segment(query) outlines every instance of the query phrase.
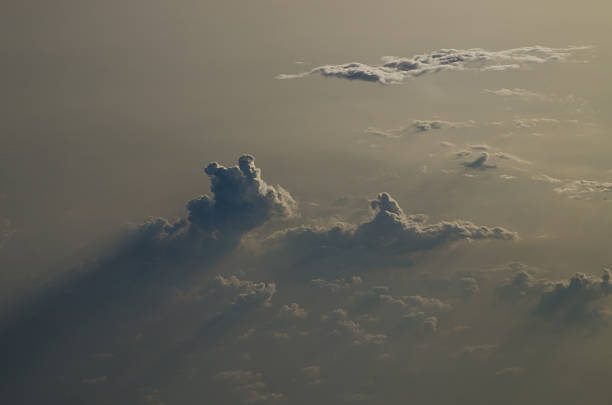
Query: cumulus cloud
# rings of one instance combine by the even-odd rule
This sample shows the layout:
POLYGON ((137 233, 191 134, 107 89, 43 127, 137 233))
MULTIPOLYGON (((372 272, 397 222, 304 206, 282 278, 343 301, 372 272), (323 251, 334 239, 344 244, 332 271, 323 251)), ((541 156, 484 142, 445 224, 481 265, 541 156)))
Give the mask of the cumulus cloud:
POLYGON ((340 223, 330 228, 321 228, 305 227, 293 228, 274 235, 272 240, 282 240, 297 245, 302 252, 311 249, 323 248, 330 253, 341 250, 355 250, 373 252, 380 256, 384 252, 386 256, 391 253, 398 254, 421 250, 430 249, 458 240, 489 239, 513 240, 518 238, 517 234, 499 226, 493 227, 476 225, 468 220, 443 221, 433 224, 427 224, 426 217, 422 215, 406 215, 397 202, 387 193, 380 193, 370 204, 374 214, 372 219, 357 225, 340 223))
POLYGON ((553 315, 562 316, 564 319, 572 321, 584 321, 605 314, 602 307, 592 308, 588 305, 608 296, 612 291, 612 286, 610 282, 612 272, 605 268, 600 279, 581 273, 576 273, 570 280, 557 282, 552 285, 552 289, 542 294, 538 308, 539 312, 544 315, 553 315))
POLYGON ((537 100, 542 101, 547 99, 547 97, 541 93, 535 92, 529 90, 518 88, 510 89, 506 88, 502 88, 497 90, 484 90, 483 93, 488 94, 505 97, 513 97, 525 100, 537 100))
POLYGON ((283 395, 278 393, 273 393, 268 390, 263 378, 263 373, 246 370, 229 370, 218 373, 213 380, 226 383, 240 399, 243 403, 267 403, 283 399, 283 395))
POLYGON ((574 323, 605 319, 609 318, 609 311, 598 304, 612 292, 612 285, 610 281, 612 273, 608 269, 604 269, 602 277, 598 278, 582 273, 577 273, 568 280, 554 281, 543 279, 537 279, 525 270, 518 271, 512 278, 501 283, 497 288, 497 294, 504 299, 516 300, 521 299, 537 299, 535 310, 538 315, 550 319, 558 319, 574 323))
POLYGON ((311 75, 317 75, 385 84, 399 83, 407 79, 416 77, 431 73, 436 73, 444 71, 500 71, 520 68, 529 64, 540 64, 555 61, 563 61, 568 59, 574 52, 590 48, 583 46, 577 47, 555 48, 539 46, 531 46, 497 51, 490 51, 478 48, 468 49, 443 49, 434 52, 407 57, 386 56, 382 58, 383 64, 373 66, 357 62, 338 65, 326 65, 317 67, 309 71, 296 74, 282 74, 275 77, 279 79, 290 79, 301 78, 311 75))
POLYGON ((526 164, 530 164, 531 162, 525 160, 515 155, 504 152, 496 152, 495 155, 496 157, 501 159, 514 161, 520 163, 526 164))
POLYGON ((525 270, 523 269, 516 272, 516 273, 511 279, 503 281, 497 288, 497 292, 499 296, 505 299, 513 300, 525 297, 538 296, 551 287, 551 282, 547 280, 541 280, 535 279, 533 275, 525 270))
POLYGON ((321 367, 317 365, 310 365, 312 366, 307 366, 302 368, 301 371, 302 376, 308 384, 318 384, 321 382, 320 377, 321 371, 321 367))
POLYGON ((413 120, 412 127, 418 132, 425 132, 433 130, 438 130, 446 128, 470 128, 476 126, 476 122, 471 120, 469 121, 462 121, 456 122, 440 120, 413 120))
POLYGON ((305 309, 300 307, 297 303, 292 303, 288 305, 287 304, 283 305, 279 313, 279 317, 285 319, 304 319, 308 317, 308 313, 305 309))
POLYGON ((410 296, 396 297, 386 294, 381 294, 379 297, 382 303, 383 302, 399 305, 400 307, 410 309, 411 311, 424 312, 446 312, 452 310, 452 305, 445 303, 438 299, 419 296, 410 296))
POLYGON ((587 199, 591 194, 600 193, 607 193, 612 192, 612 182, 603 182, 592 180, 581 180, 575 180, 553 189, 557 193, 566 195, 571 198, 576 199, 587 199))
POLYGON ((450 128, 470 128, 474 127, 478 124, 474 120, 462 121, 430 120, 414 120, 409 125, 391 129, 381 129, 373 127, 368 128, 363 132, 366 134, 384 138, 398 138, 411 133, 417 133, 424 134, 430 131, 447 129, 450 128))
POLYGON ((558 119, 543 117, 537 117, 535 118, 518 118, 514 120, 514 124, 518 127, 527 129, 528 128, 532 128, 541 125, 557 125, 561 123, 558 119))
POLYGON ((474 145, 469 145, 470 149, 474 150, 487 151, 491 148, 488 145, 484 144, 476 144, 474 145))
POLYGON ((542 173, 540 173, 532 176, 532 180, 538 181, 542 181, 552 183, 559 183, 562 181, 561 180, 547 175, 542 173))
POLYGON ((188 218, 191 223, 204 230, 221 230, 227 232, 243 232, 261 225, 273 216, 286 217, 296 215, 296 202, 288 192, 280 186, 270 186, 261 178, 261 170, 255 166, 254 157, 250 155, 244 155, 239 158, 238 166, 227 168, 215 162, 209 164, 204 171, 211 179, 211 187, 214 197, 204 195, 187 203, 188 218))
POLYGON ((213 293, 225 296, 228 301, 235 305, 256 306, 262 305, 265 306, 270 306, 272 297, 276 294, 276 283, 257 282, 241 280, 234 276, 226 277, 219 275, 214 279, 213 288, 213 293))
POLYGON ((398 328, 399 332, 408 331, 414 334, 427 335, 437 332, 438 328, 438 318, 435 316, 428 315, 423 312, 414 312, 403 315, 401 323, 398 328))
POLYGON ((502 89, 493 90, 485 89, 482 93, 506 98, 507 99, 515 99, 527 102, 527 101, 544 102, 552 103, 554 102, 566 104, 584 104, 585 101, 572 95, 560 96, 552 94, 546 94, 525 89, 519 88, 500 88, 502 89))
POLYGON ((348 289, 353 288, 362 284, 362 279, 358 276, 354 276, 349 280, 341 279, 329 280, 319 279, 315 279, 311 280, 312 285, 319 288, 323 288, 328 290, 331 292, 335 292, 339 290, 348 289))
POLYGON ((480 170, 489 169, 493 169, 497 167, 495 164, 491 164, 487 163, 489 160, 489 155, 487 152, 483 152, 479 157, 474 160, 470 162, 465 162, 461 164, 467 168, 474 169, 482 169, 480 170))
POLYGON ((369 344, 378 345, 386 343, 388 336, 381 333, 371 333, 365 330, 358 321, 348 319, 348 312, 341 308, 337 308, 328 314, 321 317, 321 321, 331 323, 334 328, 330 334, 345 338, 351 341, 352 344, 357 346, 369 344))
POLYGON ((524 370, 520 367, 507 367, 496 372, 495 375, 500 376, 515 376, 519 374, 523 373, 524 370))

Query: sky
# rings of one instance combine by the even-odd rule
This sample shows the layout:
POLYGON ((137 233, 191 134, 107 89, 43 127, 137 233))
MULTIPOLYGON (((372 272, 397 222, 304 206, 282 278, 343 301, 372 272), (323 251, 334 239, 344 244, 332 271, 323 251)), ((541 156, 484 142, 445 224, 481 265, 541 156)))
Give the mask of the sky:
POLYGON ((609 1, 566 1, 326 1, 60 0, 52 2, 10 1, 0 7, 0 48, 3 53, 0 134, 0 389, 1 402, 31 404, 373 404, 541 404, 610 403, 612 295, 610 233, 612 228, 611 95, 612 40, 609 1))

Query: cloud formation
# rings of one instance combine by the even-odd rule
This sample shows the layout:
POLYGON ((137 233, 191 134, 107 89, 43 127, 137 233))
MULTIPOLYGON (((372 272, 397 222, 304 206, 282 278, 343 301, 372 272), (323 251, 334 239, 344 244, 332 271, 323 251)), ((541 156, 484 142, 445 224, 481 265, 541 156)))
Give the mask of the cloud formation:
POLYGON ((273 216, 286 217, 296 215, 297 204, 290 194, 282 186, 270 186, 261 178, 261 170, 254 165, 254 156, 244 155, 239 158, 238 166, 227 168, 215 162, 209 164, 204 171, 211 179, 211 190, 214 194, 214 198, 204 195, 187 203, 188 218, 191 223, 204 230, 232 232, 244 232, 259 226, 273 216))
POLYGON ((382 192, 369 204, 374 213, 373 219, 357 225, 340 223, 330 228, 321 228, 303 227, 290 229, 274 235, 275 240, 279 238, 294 244, 301 249, 323 247, 328 251, 351 249, 367 249, 371 252, 400 254, 420 250, 431 249, 444 244, 459 240, 478 239, 492 239, 511 240, 519 238, 516 233, 501 227, 480 226, 466 220, 444 221, 433 224, 427 224, 426 217, 422 215, 406 215, 397 202, 387 193, 382 192))
POLYGON ((553 189, 557 193, 566 195, 571 198, 576 199, 588 199, 592 194, 599 193, 607 193, 612 192, 612 182, 603 182, 592 180, 575 180, 553 189))
POLYGON ((497 167, 495 164, 491 164, 487 163, 489 160, 489 154, 486 152, 482 152, 480 156, 474 160, 470 162, 463 162, 462 165, 470 169, 482 169, 480 170, 489 169, 493 169, 497 167))
POLYGON ((429 120, 413 120, 410 125, 392 129, 381 129, 373 127, 368 128, 363 132, 366 134, 386 138, 398 138, 411 133, 415 133, 424 134, 430 131, 447 129, 448 128, 474 128, 477 124, 474 120, 463 121, 429 120))
POLYGON ((270 306, 271 300, 276 293, 276 283, 245 281, 241 280, 234 276, 226 277, 219 275, 214 279, 213 290, 214 293, 223 295, 232 305, 247 306, 270 306))
POLYGON ((514 301, 524 299, 537 299, 536 314, 551 319, 557 319, 573 323, 577 323, 598 320, 607 320, 610 316, 610 312, 597 303, 612 293, 611 274, 610 270, 604 268, 602 277, 598 278, 582 273, 577 273, 568 280, 554 281, 543 279, 537 279, 527 271, 523 270, 518 271, 512 278, 501 283, 497 288, 497 295, 504 299, 514 301))
POLYGON ((281 74, 275 77, 279 79, 290 79, 301 78, 311 75, 321 75, 325 77, 332 77, 385 84, 399 83, 409 78, 445 71, 501 71, 511 69, 518 69, 529 64, 540 64, 555 61, 563 61, 568 59, 574 52, 590 48, 584 46, 560 48, 554 48, 539 46, 523 47, 497 51, 490 51, 478 48, 468 49, 443 49, 434 52, 407 57, 386 56, 382 58, 384 64, 373 66, 357 62, 338 65, 326 65, 317 67, 308 72, 304 72, 296 74, 281 74))

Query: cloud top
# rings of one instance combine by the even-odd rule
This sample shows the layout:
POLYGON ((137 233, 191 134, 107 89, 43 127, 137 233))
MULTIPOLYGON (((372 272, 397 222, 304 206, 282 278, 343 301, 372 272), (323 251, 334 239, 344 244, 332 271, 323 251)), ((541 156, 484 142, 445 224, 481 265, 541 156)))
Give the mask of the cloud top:
POLYGON ((357 62, 335 65, 325 65, 317 67, 308 72, 303 72, 296 74, 279 74, 276 79, 294 79, 313 75, 387 84, 399 83, 409 78, 422 76, 426 74, 452 70, 457 71, 501 71, 511 69, 518 69, 528 64, 540 64, 555 61, 563 61, 570 57, 573 52, 590 48, 586 46, 555 48, 539 46, 528 46, 524 47, 497 51, 489 51, 481 48, 463 49, 442 49, 429 53, 415 55, 411 57, 404 57, 386 56, 382 58, 383 64, 373 66, 357 62))
POLYGON ((261 170, 255 166, 254 157, 250 155, 244 155, 239 158, 238 166, 230 167, 225 167, 215 162, 210 163, 204 170, 209 177, 214 198, 204 195, 187 203, 188 218, 191 223, 204 230, 218 230, 242 232, 252 229, 261 225, 273 216, 284 217, 289 217, 296 214, 297 204, 288 191, 280 186, 271 186, 264 181, 261 176, 261 170))

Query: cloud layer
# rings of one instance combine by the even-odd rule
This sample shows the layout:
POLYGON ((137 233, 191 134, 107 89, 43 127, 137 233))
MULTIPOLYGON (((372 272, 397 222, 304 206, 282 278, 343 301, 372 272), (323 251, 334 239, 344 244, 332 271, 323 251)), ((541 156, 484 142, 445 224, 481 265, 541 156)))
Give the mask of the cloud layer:
POLYGON ((296 74, 279 74, 276 79, 290 79, 301 78, 311 75, 321 75, 325 77, 332 77, 385 84, 399 83, 409 78, 416 77, 426 74, 452 70, 457 71, 501 71, 511 69, 518 69, 529 64, 540 64, 555 61, 563 61, 567 59, 575 52, 589 48, 584 46, 578 47, 554 48, 539 46, 523 47, 497 51, 490 51, 478 48, 468 49, 444 49, 426 54, 422 54, 409 57, 400 57, 386 56, 382 58, 384 64, 373 66, 356 62, 338 65, 326 65, 317 67, 308 72, 304 72, 296 74))

